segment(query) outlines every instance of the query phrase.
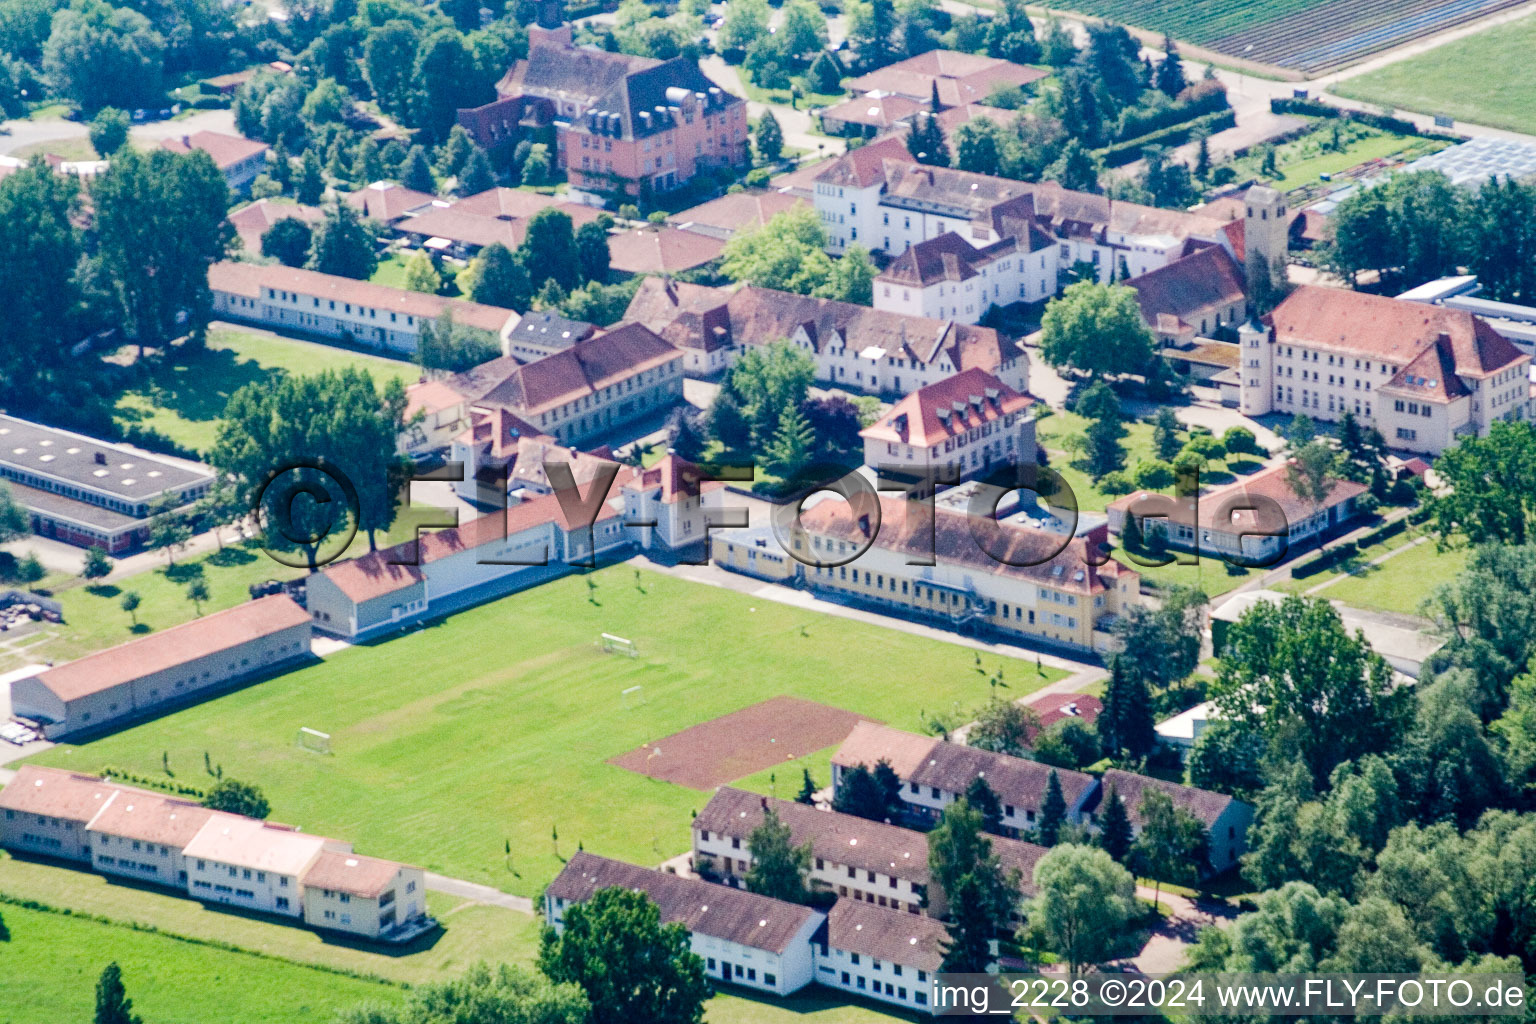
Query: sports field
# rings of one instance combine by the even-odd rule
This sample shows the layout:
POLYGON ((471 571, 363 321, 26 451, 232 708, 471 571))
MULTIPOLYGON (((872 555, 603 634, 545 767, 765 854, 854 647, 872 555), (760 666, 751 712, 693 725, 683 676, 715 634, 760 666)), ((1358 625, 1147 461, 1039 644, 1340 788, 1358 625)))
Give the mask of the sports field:
MULTIPOLYGON (((972 649, 616 565, 586 577, 570 577, 476 608, 403 637, 342 652, 323 662, 81 747, 59 746, 37 760, 90 772, 110 765, 141 774, 158 773, 163 752, 182 776, 202 777, 204 750, 228 775, 260 785, 271 801, 273 819, 353 840, 360 851, 414 862, 432 870, 534 896, 579 845, 601 854, 650 865, 687 849, 690 812, 702 807, 708 795, 604 763, 640 745, 781 694, 812 700, 916 730, 923 710, 978 705, 988 697, 987 676, 1004 659, 984 654, 979 670, 972 649), (330 756, 298 750, 294 736, 303 725, 333 734, 330 756), (603 631, 635 639, 639 658, 603 655, 595 643, 603 631)), ((1014 697, 1062 675, 1029 661, 1009 660, 1001 667, 1014 697)))
POLYGON ((1536 46, 1536 17, 1526 17, 1456 40, 1419 55, 1335 85, 1329 90, 1343 96, 1429 114, 1441 114, 1483 125, 1529 133, 1536 132, 1536 63, 1529 58, 1536 46))

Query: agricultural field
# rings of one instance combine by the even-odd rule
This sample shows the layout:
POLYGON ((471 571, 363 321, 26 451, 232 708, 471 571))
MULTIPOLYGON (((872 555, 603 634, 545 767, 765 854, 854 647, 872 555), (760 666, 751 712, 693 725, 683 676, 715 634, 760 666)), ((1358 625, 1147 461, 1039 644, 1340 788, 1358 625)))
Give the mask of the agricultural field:
POLYGON ((1536 18, 1527 18, 1502 24, 1449 43, 1422 54, 1334 85, 1329 90, 1342 96, 1428 114, 1447 115, 1460 120, 1527 133, 1536 133, 1536 64, 1529 59, 1536 45, 1536 18))
MULTIPOLYGON (((916 731, 926 710, 977 706, 988 697, 987 676, 1000 668, 1016 697, 1062 675, 1031 662, 983 653, 979 667, 972 649, 617 565, 585 576, 572 576, 475 608, 394 639, 337 653, 324 661, 91 743, 53 748, 38 762, 92 772, 109 765, 144 776, 160 773, 163 755, 176 773, 201 778, 205 752, 229 776, 261 785, 271 802, 273 819, 353 840, 359 849, 524 895, 535 896, 578 847, 633 862, 653 865, 687 848, 690 813, 706 803, 709 794, 648 777, 606 762, 643 744, 781 694, 813 700, 916 731), (315 754, 295 747, 296 730, 305 726, 331 733, 333 755, 315 754), (595 643, 603 631, 629 637, 639 646, 636 659, 602 654, 595 643)), ((797 787, 800 772, 785 765, 797 787)))
POLYGON ((1441 31, 1517 4, 1523 0, 1470 0, 1452 5, 1442 0, 1396 0, 1392 4, 1374 0, 1076 0, 1069 9, 1160 32, 1227 54, 1298 71, 1313 72, 1340 67, 1421 36, 1441 31))
POLYGON ((155 369, 149 380, 126 389, 118 399, 115 417, 120 426, 154 430, 187 449, 204 452, 213 444, 228 397, 245 384, 274 380, 280 374, 310 375, 324 371, 355 367, 367 370, 379 385, 392 376, 408 383, 417 379, 420 371, 414 364, 337 346, 285 338, 233 327, 215 326, 209 333, 207 346, 202 350, 176 349, 168 361, 155 369))
POLYGON ((1436 152, 1450 144, 1446 141, 1386 132, 1359 123, 1340 120, 1319 121, 1316 130, 1300 138, 1276 147, 1274 151, 1277 174, 1265 174, 1262 169, 1263 157, 1256 151, 1222 165, 1233 169, 1236 180, 1261 179, 1283 192, 1321 183, 1323 174, 1334 176, 1373 160, 1410 160, 1436 152))

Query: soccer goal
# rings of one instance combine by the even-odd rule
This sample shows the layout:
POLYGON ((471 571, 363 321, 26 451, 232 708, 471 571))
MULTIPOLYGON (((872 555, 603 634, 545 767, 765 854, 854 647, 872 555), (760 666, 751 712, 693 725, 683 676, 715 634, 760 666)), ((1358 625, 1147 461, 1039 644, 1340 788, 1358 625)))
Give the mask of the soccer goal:
POLYGON ((600 637, 600 646, 603 653, 612 654, 620 654, 630 657, 638 657, 638 651, 635 643, 631 640, 607 633, 602 633, 600 637))
POLYGON ((621 691, 621 698, 625 711, 645 703, 642 685, 634 685, 621 691))
POLYGON ((296 745, 303 749, 322 754, 331 754, 331 734, 306 727, 302 727, 298 730, 296 745))

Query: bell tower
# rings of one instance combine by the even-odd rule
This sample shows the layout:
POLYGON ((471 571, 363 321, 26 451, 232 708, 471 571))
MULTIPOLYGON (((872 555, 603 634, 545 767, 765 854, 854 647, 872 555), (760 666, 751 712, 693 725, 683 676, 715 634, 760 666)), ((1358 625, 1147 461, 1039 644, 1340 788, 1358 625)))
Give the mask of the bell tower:
POLYGON ((1268 186, 1252 186, 1244 196, 1245 209, 1244 228, 1245 269, 1248 276, 1250 293, 1255 291, 1259 275, 1265 275, 1272 290, 1283 284, 1284 262, 1288 249, 1288 226, 1286 200, 1283 194, 1268 186))

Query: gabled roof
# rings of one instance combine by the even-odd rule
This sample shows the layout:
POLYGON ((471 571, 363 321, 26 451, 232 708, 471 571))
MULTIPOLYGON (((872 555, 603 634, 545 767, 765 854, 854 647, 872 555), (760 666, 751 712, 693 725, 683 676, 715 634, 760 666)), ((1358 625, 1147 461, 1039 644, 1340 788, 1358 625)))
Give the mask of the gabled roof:
POLYGON ((884 130, 910 120, 916 113, 927 109, 927 103, 903 95, 874 93, 870 95, 860 95, 836 104, 821 111, 822 118, 849 124, 857 124, 884 130))
POLYGON ((616 382, 681 358, 681 352, 641 324, 628 323, 514 369, 498 384, 475 399, 476 406, 509 408, 521 417, 530 419, 543 412, 584 396, 596 393, 616 382))
POLYGON ((1124 282, 1128 286, 1135 289, 1144 321, 1150 325, 1158 324, 1160 316, 1169 315, 1186 324, 1197 322, 1202 311, 1214 308, 1224 308, 1246 300, 1246 280, 1243 271, 1223 246, 1213 244, 1204 246, 1189 254, 1124 282))
POLYGON ((1387 363, 1401 369, 1446 335, 1456 374, 1482 378, 1528 358, 1483 319, 1464 311, 1378 296, 1346 289, 1307 285, 1299 287, 1264 318, 1276 343, 1305 345, 1387 363))
POLYGON ((1049 73, 1044 69, 1017 64, 998 58, 950 50, 933 50, 883 67, 852 80, 848 85, 851 90, 861 93, 877 91, 902 95, 925 102, 929 102, 936 82, 941 106, 981 102, 997 86, 1023 86, 1047 77, 1049 73))
POLYGON ((929 448, 985 424, 1028 409, 1036 400, 1016 391, 991 374, 978 368, 971 368, 913 392, 897 403, 876 422, 861 432, 862 437, 929 448))
POLYGON ((266 637, 310 622, 308 614, 288 596, 277 593, 153 633, 44 671, 34 679, 66 703, 266 637))
POLYGON ((518 61, 498 85, 497 90, 503 96, 524 93, 553 98, 567 98, 590 104, 628 75, 660 64, 656 59, 609 52, 595 48, 545 44, 532 47, 526 59, 518 61))
POLYGON ((433 195, 409 189, 392 182, 380 180, 343 196, 343 202, 361 213, 363 217, 385 223, 390 223, 414 211, 442 202, 433 195))
MULTIPOLYGON (((0 809, 42 815, 77 822, 89 822, 119 793, 127 790, 96 777, 63 770, 24 764, 0 792, 0 809)), ((131 790, 136 796, 152 797, 148 791, 131 790)))
POLYGON ((726 306, 732 293, 728 290, 655 276, 645 276, 641 281, 625 312, 624 320, 642 323, 676 347, 710 351, 731 345, 730 317, 726 306))
POLYGON ((652 870, 581 851, 571 858, 546 891, 549 896, 571 902, 583 902, 601 889, 617 887, 643 892, 657 905, 663 923, 680 923, 690 932, 780 954, 820 915, 812 909, 729 887, 652 870))
POLYGON ((188 135, 161 139, 162 148, 181 154, 197 151, 206 152, 221 171, 268 151, 267 143, 232 134, 203 130, 188 135))
POLYGON ((725 486, 723 481, 705 479, 700 467, 678 456, 670 451, 658 462, 635 477, 626 487, 635 490, 657 489, 661 501, 665 504, 672 504, 685 497, 697 497, 702 493, 725 486))
POLYGON ((1005 239, 981 248, 976 247, 955 232, 951 231, 912 245, 879 274, 880 281, 912 287, 922 288, 941 282, 961 282, 978 276, 982 267, 998 258, 1013 253, 1017 247, 1012 239, 1005 239))
POLYGON ((241 239, 245 250, 253 254, 261 254, 261 236, 275 224, 283 219, 297 219, 309 224, 316 224, 324 218, 324 212, 316 207, 264 198, 248 204, 228 215, 228 219, 241 239))
POLYGON ((819 171, 814 179, 817 183, 863 188, 869 187, 887 179, 886 161, 895 161, 901 164, 916 164, 915 159, 899 137, 889 136, 851 150, 819 171))
POLYGON ((565 202, 557 196, 504 187, 494 187, 487 190, 467 196, 453 203, 452 208, 464 213, 507 219, 514 218, 528 218, 543 209, 552 206, 562 207, 577 205, 565 202))
POLYGON ((944 959, 944 948, 948 938, 946 927, 941 921, 926 915, 915 915, 852 899, 839 899, 827 914, 827 942, 829 947, 934 974, 939 971, 944 959))
POLYGON ((852 503, 829 498, 805 508, 800 521, 806 533, 846 541, 860 547, 869 544, 917 558, 935 557, 940 563, 966 566, 971 572, 1028 580, 1057 590, 1087 594, 1103 592, 1111 579, 1130 571, 1111 558, 1095 568, 1097 558, 1090 535, 1065 538, 1062 534, 998 521, 983 551, 968 514, 943 508, 932 508, 931 518, 922 503, 896 498, 873 499, 860 495, 852 503))
POLYGON ((427 294, 304 269, 223 260, 210 266, 207 274, 211 290, 260 299, 263 288, 293 292, 305 300, 318 299, 323 304, 332 301, 379 310, 381 318, 392 313, 433 321, 444 312, 451 312, 455 323, 498 334, 515 313, 505 308, 427 294))
POLYGON ((1188 812, 1209 829, 1231 805, 1246 806, 1232 796, 1112 768, 1105 772, 1101 780, 1102 788, 1097 804, 1102 804, 1110 788, 1114 788, 1124 802, 1132 825, 1139 828, 1144 822, 1141 811, 1146 794, 1153 791, 1161 792, 1168 796, 1175 807, 1188 812))
POLYGON ((1472 390, 1456 372, 1456 357, 1450 335, 1442 333, 1415 358, 1396 373, 1390 381, 1379 389, 1426 401, 1444 404, 1471 394, 1472 390))
POLYGON ((175 847, 179 850, 189 843, 216 812, 193 802, 167 796, 124 790, 90 822, 90 830, 109 835, 175 847))
MULTIPOLYGON (((395 230, 413 235, 444 238, 451 241, 478 248, 497 243, 514 250, 521 246, 526 236, 530 216, 506 216, 464 207, 466 200, 450 205, 435 204, 400 219, 392 225, 395 230)), ((538 209, 552 208, 567 214, 576 228, 598 219, 602 211, 594 207, 571 203, 546 203, 538 209)))
POLYGON ((668 218, 668 222, 680 228, 691 228, 695 231, 710 229, 724 232, 728 234, 761 226, 777 214, 807 205, 805 200, 790 193, 775 191, 758 192, 742 191, 723 196, 679 212, 668 218))
POLYGON ((668 227, 658 229, 642 228, 622 231, 609 235, 610 268, 621 272, 635 274, 677 273, 704 265, 719 257, 725 246, 724 240, 695 232, 668 227))
MULTIPOLYGON (((1303 522, 1315 513, 1312 504, 1297 495, 1289 482, 1289 463, 1280 463, 1226 485, 1205 491, 1196 498, 1163 498, 1174 502, 1174 512, 1166 517, 1179 525, 1218 530, 1222 532, 1253 534, 1285 529, 1288 523, 1303 522), (1284 518, 1278 523, 1252 509, 1252 499, 1261 497, 1276 504, 1284 518), (1218 519, 1224 509, 1229 513, 1226 521, 1218 519)), ((1345 479, 1337 479, 1317 510, 1330 509, 1368 491, 1366 485, 1345 479)), ((1108 509, 1126 513, 1148 499, 1151 492, 1140 491, 1122 496, 1109 504, 1108 509)))
POLYGON ((366 899, 375 899, 384 893, 399 874, 403 865, 399 863, 335 850, 327 849, 322 852, 305 874, 303 881, 306 888, 317 888, 348 893, 366 899))

